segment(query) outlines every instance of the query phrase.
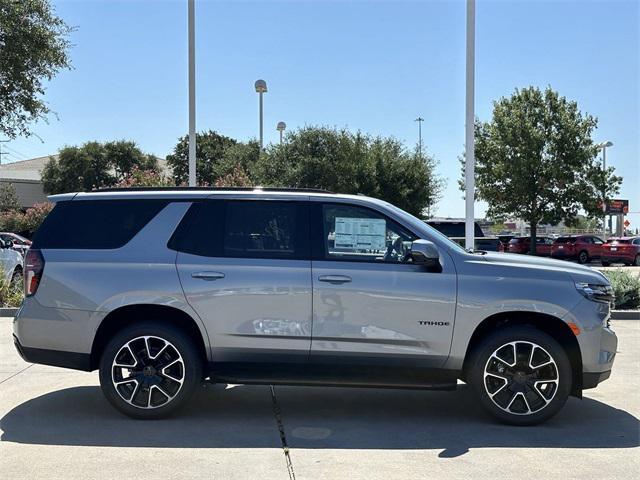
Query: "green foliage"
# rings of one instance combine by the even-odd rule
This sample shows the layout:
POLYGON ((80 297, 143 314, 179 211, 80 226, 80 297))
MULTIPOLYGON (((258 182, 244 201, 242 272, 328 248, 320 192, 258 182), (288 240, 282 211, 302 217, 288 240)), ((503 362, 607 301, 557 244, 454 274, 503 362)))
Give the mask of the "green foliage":
POLYGON ((0 212, 20 210, 20 206, 14 185, 11 183, 2 183, 0 186, 0 212))
POLYGON ((615 298, 615 303, 614 308, 619 309, 636 309, 640 308, 640 276, 632 274, 621 269, 602 271, 609 280, 614 290, 615 298))
POLYGON ((13 308, 20 307, 24 298, 22 281, 22 277, 19 276, 12 281, 0 280, 0 307, 5 308, 13 308))
POLYGON ((44 219, 53 208, 53 204, 49 202, 44 202, 35 204, 23 213, 19 211, 7 211, 0 214, 0 231, 4 231, 18 233, 30 238, 40 225, 44 219))
POLYGON ((407 151, 403 144, 394 138, 372 137, 359 132, 352 133, 345 129, 340 130, 326 127, 306 127, 288 133, 284 145, 271 145, 260 157, 254 169, 249 170, 249 175, 256 183, 267 186, 320 188, 340 193, 363 194, 384 199, 415 215, 422 215, 424 210, 434 206, 442 190, 442 182, 435 174, 435 163, 432 158, 407 151))
POLYGON ((252 181, 244 169, 240 165, 236 165, 232 171, 215 180, 215 187, 249 187, 253 186, 252 181))
MULTIPOLYGON (((225 158, 226 150, 237 144, 236 140, 219 134, 210 130, 208 131, 196 134, 196 173, 199 185, 210 185, 214 183, 217 178, 227 173, 232 169, 225 158)), ((188 134, 181 138, 175 147, 173 153, 167 156, 167 162, 171 167, 176 184, 186 184, 188 181, 188 134)))
MULTIPOLYGON (((435 162, 431 157, 408 151, 401 142, 393 138, 373 137, 358 132, 352 133, 345 129, 309 126, 286 134, 286 143, 268 146, 261 154, 257 141, 242 143, 212 131, 197 134, 196 165, 199 185, 238 186, 259 185, 273 187, 320 188, 340 193, 363 194, 384 199, 416 215, 420 215, 435 205, 442 191, 443 181, 435 175, 435 162)), ((188 181, 188 136, 180 138, 173 153, 166 158, 172 168, 175 182, 182 185, 188 181)))
POLYGON ((157 160, 152 156, 144 153, 136 146, 135 142, 122 140, 104 143, 94 141, 85 143, 81 146, 73 146, 65 147, 59 151, 58 158, 51 158, 41 172, 44 190, 50 194, 78 191, 87 191, 97 188, 113 186, 127 178, 135 168, 145 170, 152 170, 158 168, 157 160))
POLYGON ((175 186, 173 180, 169 178, 162 173, 155 169, 150 169, 144 170, 134 166, 128 175, 121 180, 115 186, 120 188, 137 187, 162 187, 175 186))
MULTIPOLYGON (((500 218, 511 216, 522 218, 531 224, 531 238, 536 237, 536 228, 539 223, 557 224, 560 220, 572 221, 582 209, 589 215, 598 215, 598 206, 603 194, 608 198, 618 192, 622 179, 613 174, 613 167, 603 171, 597 158, 598 148, 591 137, 598 121, 593 117, 580 112, 576 102, 570 101, 548 87, 544 92, 533 86, 515 92, 510 98, 502 98, 494 103, 493 117, 490 122, 477 121, 475 125, 476 187, 477 198, 488 202, 487 216, 500 218)), ((537 242, 531 242, 532 252, 537 242)))
POLYGON ((41 98, 45 90, 45 84, 49 81, 62 69, 70 68, 70 60, 67 53, 70 45, 68 37, 72 30, 54 12, 48 0, 0 0, 0 133, 10 138, 20 135, 29 136, 29 123, 46 118, 50 111, 48 106, 41 98))

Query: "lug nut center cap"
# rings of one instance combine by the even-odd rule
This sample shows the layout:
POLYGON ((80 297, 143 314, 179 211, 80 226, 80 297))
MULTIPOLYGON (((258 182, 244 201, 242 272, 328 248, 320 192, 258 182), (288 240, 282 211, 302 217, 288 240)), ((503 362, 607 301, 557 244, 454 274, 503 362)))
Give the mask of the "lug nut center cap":
POLYGON ((156 373, 156 369, 152 366, 145 366, 143 369, 143 375, 146 377, 151 377, 155 375, 156 373))

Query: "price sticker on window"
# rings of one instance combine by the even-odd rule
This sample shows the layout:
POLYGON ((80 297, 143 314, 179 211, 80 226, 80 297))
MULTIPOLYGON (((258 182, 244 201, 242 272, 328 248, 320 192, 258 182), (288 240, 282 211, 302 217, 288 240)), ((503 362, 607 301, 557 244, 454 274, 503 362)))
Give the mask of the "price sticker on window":
POLYGON ((383 250, 386 246, 386 221, 383 219, 359 218, 335 217, 335 249, 355 251, 370 250, 383 250))

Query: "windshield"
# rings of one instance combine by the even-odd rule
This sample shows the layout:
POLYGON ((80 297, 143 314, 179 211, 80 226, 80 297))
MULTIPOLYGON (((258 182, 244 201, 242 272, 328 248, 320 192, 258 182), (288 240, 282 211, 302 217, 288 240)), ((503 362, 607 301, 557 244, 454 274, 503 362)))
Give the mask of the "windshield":
POLYGON ((449 245, 459 251, 467 253, 465 248, 423 221, 411 214, 394 205, 385 202, 385 206, 393 211, 410 225, 414 227, 414 229, 419 231, 421 229, 426 228, 429 232, 433 236, 443 240, 449 245))

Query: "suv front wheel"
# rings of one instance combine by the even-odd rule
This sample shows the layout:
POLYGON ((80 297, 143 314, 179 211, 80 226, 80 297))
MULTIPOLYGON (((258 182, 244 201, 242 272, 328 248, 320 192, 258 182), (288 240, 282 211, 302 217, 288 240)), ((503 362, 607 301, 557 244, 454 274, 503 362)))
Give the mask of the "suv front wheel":
POLYGON ((502 421, 515 425, 533 425, 544 421, 556 414, 564 405, 570 393, 572 382, 572 372, 570 362, 564 349, 555 339, 543 332, 528 326, 515 326, 505 328, 485 337, 476 350, 472 360, 469 378, 484 408, 502 421))
POLYGON ((141 419, 151 419, 165 417, 184 405, 202 381, 202 360, 192 339, 181 330, 171 325, 144 322, 127 327, 117 333, 106 346, 101 358, 99 372, 101 388, 108 401, 117 409, 128 416, 141 419))

